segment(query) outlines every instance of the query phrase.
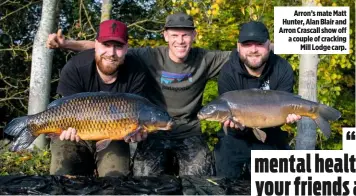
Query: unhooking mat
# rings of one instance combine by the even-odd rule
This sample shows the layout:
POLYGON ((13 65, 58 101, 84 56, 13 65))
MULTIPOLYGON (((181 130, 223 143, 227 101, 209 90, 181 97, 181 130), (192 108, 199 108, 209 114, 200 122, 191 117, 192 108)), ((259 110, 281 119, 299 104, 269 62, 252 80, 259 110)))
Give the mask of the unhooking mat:
POLYGON ((235 181, 223 178, 222 179, 209 177, 181 176, 180 177, 164 175, 165 176, 153 177, 108 177, 96 178, 73 176, 0 176, 0 195, 17 195, 22 194, 41 195, 45 194, 56 195, 115 195, 119 194, 130 195, 148 195, 152 194, 157 195, 250 195, 250 181, 245 181, 237 180, 235 181))

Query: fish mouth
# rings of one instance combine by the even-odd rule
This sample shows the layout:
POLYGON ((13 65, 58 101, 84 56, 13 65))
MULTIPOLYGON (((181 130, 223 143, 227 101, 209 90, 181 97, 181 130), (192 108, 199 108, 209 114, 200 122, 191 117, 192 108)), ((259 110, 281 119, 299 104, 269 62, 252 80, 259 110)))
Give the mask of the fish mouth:
POLYGON ((173 119, 170 119, 167 123, 166 122, 164 127, 163 125, 161 126, 156 127, 156 130, 171 130, 175 123, 173 119))
POLYGON ((198 113, 197 116, 199 120, 203 120, 206 119, 206 116, 200 113, 198 113))
POLYGON ((166 129, 169 130, 173 128, 171 127, 173 127, 175 123, 173 118, 171 118, 167 124, 166 129))

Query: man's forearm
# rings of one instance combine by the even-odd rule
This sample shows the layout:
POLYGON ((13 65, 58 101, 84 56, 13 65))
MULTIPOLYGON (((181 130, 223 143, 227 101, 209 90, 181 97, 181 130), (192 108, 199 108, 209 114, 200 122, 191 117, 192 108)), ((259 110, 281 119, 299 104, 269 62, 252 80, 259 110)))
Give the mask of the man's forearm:
POLYGON ((66 39, 65 44, 62 45, 63 50, 64 49, 76 51, 80 51, 78 52, 85 50, 94 48, 95 44, 95 42, 94 41, 84 40, 77 41, 75 40, 67 40, 66 39))

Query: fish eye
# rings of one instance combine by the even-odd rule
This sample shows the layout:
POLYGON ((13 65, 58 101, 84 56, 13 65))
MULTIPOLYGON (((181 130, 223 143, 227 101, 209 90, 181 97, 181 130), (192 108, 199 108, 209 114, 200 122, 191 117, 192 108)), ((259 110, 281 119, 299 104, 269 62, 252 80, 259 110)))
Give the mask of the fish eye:
POLYGON ((204 109, 204 112, 207 114, 211 114, 215 112, 216 108, 216 106, 214 105, 210 105, 205 108, 207 109, 204 109))
POLYGON ((208 106, 208 110, 215 110, 216 108, 217 107, 213 105, 209 105, 211 106, 208 106))
POLYGON ((151 117, 151 122, 156 122, 156 118, 153 114, 151 117))
POLYGON ((157 120, 156 114, 152 112, 150 112, 151 120, 151 122, 156 122, 157 120))

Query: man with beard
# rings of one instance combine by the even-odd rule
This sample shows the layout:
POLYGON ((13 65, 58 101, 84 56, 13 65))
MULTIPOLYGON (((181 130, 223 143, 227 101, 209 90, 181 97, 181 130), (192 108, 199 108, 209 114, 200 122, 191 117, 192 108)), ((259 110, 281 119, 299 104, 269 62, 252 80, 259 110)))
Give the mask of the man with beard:
MULTIPOLYGON (((269 32, 263 23, 253 21, 243 24, 241 27, 237 45, 237 50, 233 51, 230 59, 223 67, 219 75, 218 82, 218 90, 220 95, 229 91, 256 88, 268 90, 278 90, 293 93, 294 77, 292 67, 286 60, 275 54, 270 49, 269 32)), ((233 178, 244 177, 250 169, 250 158, 251 150, 262 150, 287 149, 287 133, 282 131, 279 127, 261 129, 267 133, 267 139, 264 144, 256 138, 250 128, 244 128, 244 126, 238 123, 235 124, 227 120, 224 124, 229 133, 226 136, 222 129, 218 134, 220 138, 218 143, 215 147, 216 171, 218 176, 229 177, 233 178)), ((287 119, 287 123, 292 123, 297 120, 302 119, 300 115, 290 114, 287 119)))
MULTIPOLYGON (((150 80, 145 88, 148 92, 148 98, 156 104, 167 108, 169 114, 175 118, 175 125, 171 132, 163 132, 155 134, 150 134, 146 140, 138 143, 134 161, 134 167, 133 172, 136 176, 159 175, 172 171, 173 165, 171 164, 175 159, 178 164, 179 171, 174 174, 185 175, 197 175, 208 176, 214 174, 214 167, 212 155, 208 147, 207 142, 202 133, 200 123, 197 117, 197 112, 201 109, 204 88, 207 81, 213 77, 217 76, 222 66, 228 59, 230 55, 230 51, 211 51, 200 48, 192 47, 196 34, 193 18, 185 13, 178 13, 167 16, 163 34, 168 46, 161 46, 154 48, 149 47, 139 48, 130 48, 127 55, 133 56, 141 61, 147 69, 147 76, 150 80)), ((66 40, 62 37, 52 33, 48 38, 47 43, 47 47, 52 48, 64 48, 78 51, 92 47, 93 43, 90 41, 80 41, 66 40)))
MULTIPOLYGON (((57 93, 63 96, 68 96, 76 93, 85 92, 96 92, 103 91, 112 92, 131 93, 143 96, 143 87, 145 83, 145 72, 141 70, 142 65, 132 57, 126 55, 128 47, 128 36, 127 27, 124 23, 114 20, 108 20, 101 23, 99 29, 95 42, 95 48, 84 51, 71 58, 63 68, 61 72, 58 86, 57 93)), ((127 175, 129 172, 129 163, 130 157, 129 144, 124 141, 111 141, 108 147, 99 152, 95 152, 96 148, 94 141, 82 141, 76 134, 75 129, 71 128, 67 130, 63 131, 59 138, 52 138, 51 143, 51 156, 50 175, 93 175, 96 168, 99 176, 108 176, 127 175)), ((136 135, 129 138, 135 140, 140 140, 141 135, 137 136, 136 135)))

